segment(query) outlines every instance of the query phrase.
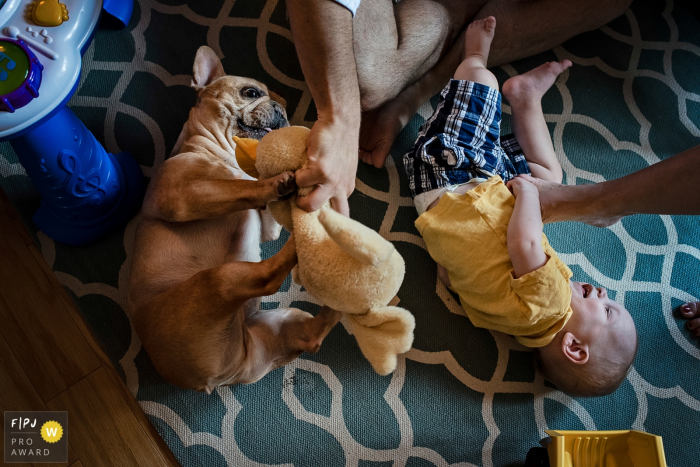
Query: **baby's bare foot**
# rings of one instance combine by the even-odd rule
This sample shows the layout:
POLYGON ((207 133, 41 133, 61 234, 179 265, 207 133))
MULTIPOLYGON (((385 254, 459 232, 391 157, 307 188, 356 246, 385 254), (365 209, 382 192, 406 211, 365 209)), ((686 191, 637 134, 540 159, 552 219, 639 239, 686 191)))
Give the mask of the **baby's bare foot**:
POLYGON ((689 330, 696 336, 700 336, 700 302, 692 302, 681 305, 680 310, 682 316, 688 320, 686 325, 689 330))
POLYGON ((508 100, 511 105, 517 105, 520 101, 541 100, 545 93, 554 83, 558 75, 560 74, 572 65, 571 61, 567 60, 562 60, 558 62, 549 62, 542 65, 521 75, 510 78, 503 84, 502 91, 503 96, 508 100))
POLYGON ((486 18, 474 21, 468 25, 465 35, 465 43, 463 59, 474 57, 483 60, 483 65, 485 68, 487 61, 491 43, 495 34, 496 21, 495 17, 490 16, 486 18))

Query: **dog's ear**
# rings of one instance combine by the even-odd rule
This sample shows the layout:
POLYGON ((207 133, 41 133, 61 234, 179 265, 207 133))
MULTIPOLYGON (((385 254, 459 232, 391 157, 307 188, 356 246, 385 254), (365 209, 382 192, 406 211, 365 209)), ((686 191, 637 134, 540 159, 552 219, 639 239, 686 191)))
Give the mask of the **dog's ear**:
POLYGON ((269 95, 271 99, 272 100, 278 103, 283 106, 286 110, 286 100, 282 97, 273 91, 269 90, 269 95))
POLYGON ((201 46, 197 51, 193 68, 193 78, 190 86, 197 90, 202 89, 210 84, 215 80, 226 75, 220 60, 214 51, 210 48, 206 46, 201 46))

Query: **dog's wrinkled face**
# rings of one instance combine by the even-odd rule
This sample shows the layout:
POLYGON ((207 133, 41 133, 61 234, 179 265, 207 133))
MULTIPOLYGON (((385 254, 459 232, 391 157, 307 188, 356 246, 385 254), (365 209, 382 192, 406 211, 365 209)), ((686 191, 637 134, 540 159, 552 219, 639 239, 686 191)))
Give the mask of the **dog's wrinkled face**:
POLYGON ((271 130, 289 126, 284 105, 284 100, 268 90, 266 86, 253 79, 233 76, 224 76, 219 78, 200 92, 198 105, 206 106, 216 113, 219 121, 226 123, 226 134, 229 138, 233 136, 260 139, 271 130))
POLYGON ((263 84, 253 79, 226 75, 218 57, 210 47, 202 46, 197 52, 193 69, 192 87, 198 90, 197 109, 207 115, 206 121, 217 126, 217 131, 223 131, 230 141, 233 136, 260 139, 271 130, 289 126, 285 109, 286 102, 263 84))

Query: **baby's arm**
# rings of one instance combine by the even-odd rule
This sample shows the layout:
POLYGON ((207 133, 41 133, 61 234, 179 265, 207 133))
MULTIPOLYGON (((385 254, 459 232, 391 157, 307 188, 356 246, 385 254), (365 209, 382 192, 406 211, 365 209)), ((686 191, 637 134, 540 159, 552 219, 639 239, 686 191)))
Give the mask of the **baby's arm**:
POLYGON ((507 242, 508 252, 513 266, 515 279, 540 268, 546 264, 547 258, 542 246, 542 222, 538 191, 534 184, 521 177, 516 177, 507 183, 508 188, 512 191, 516 199, 513 213, 508 225, 507 236, 507 242))

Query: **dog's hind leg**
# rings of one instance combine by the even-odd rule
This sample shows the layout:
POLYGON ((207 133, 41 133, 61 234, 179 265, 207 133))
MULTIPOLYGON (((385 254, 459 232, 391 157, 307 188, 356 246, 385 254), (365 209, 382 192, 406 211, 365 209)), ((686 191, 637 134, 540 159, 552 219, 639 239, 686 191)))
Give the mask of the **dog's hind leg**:
POLYGON ((246 364, 248 375, 255 380, 260 378, 273 369, 278 368, 294 360, 303 352, 314 353, 318 351, 324 339, 341 318, 342 313, 324 305, 315 317, 309 313, 293 308, 289 308, 266 311, 261 311, 249 317, 246 322, 254 343, 254 348, 250 349, 246 364))
MULTIPOLYGON (((210 391, 219 384, 251 383, 265 374, 250 373, 258 366, 249 364, 249 360, 259 361, 259 354, 267 355, 268 351, 262 352, 258 349, 267 345, 268 339, 260 336, 264 327, 256 327, 257 320, 252 323, 253 331, 247 321, 251 306, 257 307, 256 299, 276 292, 297 261, 293 235, 278 254, 264 261, 258 262, 233 261, 214 268, 201 271, 180 284, 156 296, 132 314, 134 327, 154 365, 164 379, 181 387, 210 391)), ((290 340, 283 325, 282 340, 290 340)), ((290 314, 289 322, 296 322, 297 318, 290 314)))

